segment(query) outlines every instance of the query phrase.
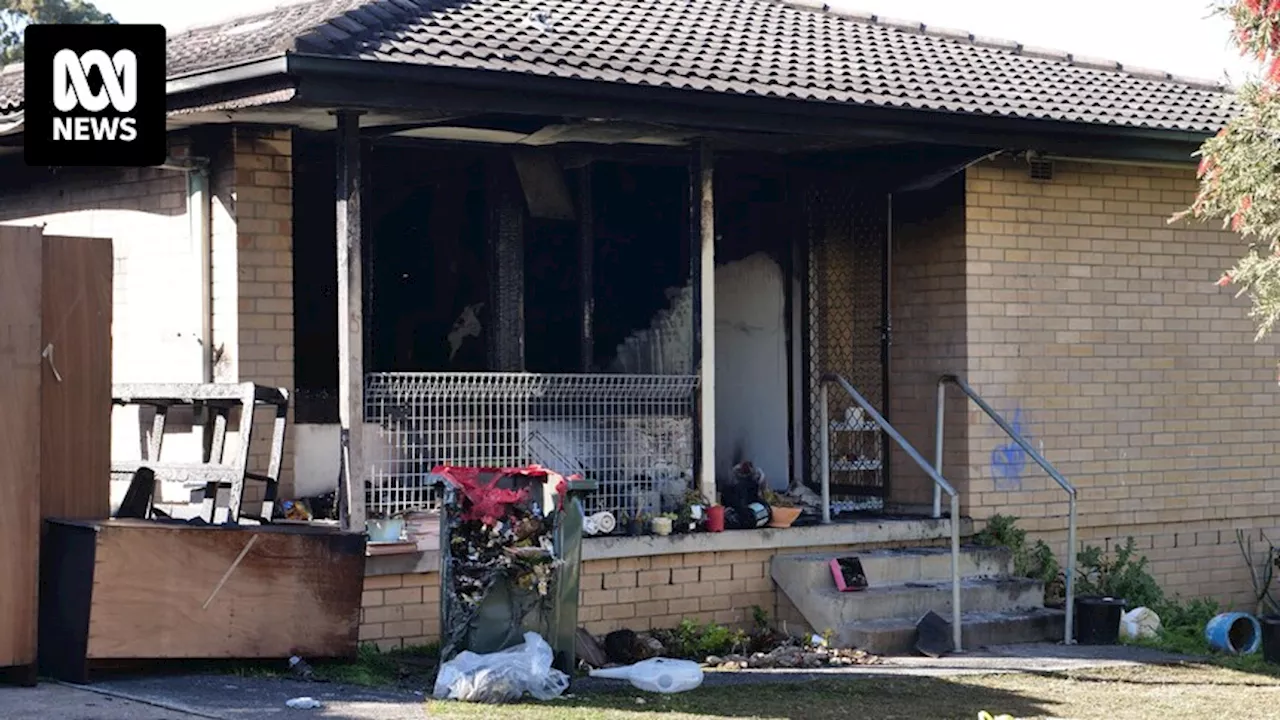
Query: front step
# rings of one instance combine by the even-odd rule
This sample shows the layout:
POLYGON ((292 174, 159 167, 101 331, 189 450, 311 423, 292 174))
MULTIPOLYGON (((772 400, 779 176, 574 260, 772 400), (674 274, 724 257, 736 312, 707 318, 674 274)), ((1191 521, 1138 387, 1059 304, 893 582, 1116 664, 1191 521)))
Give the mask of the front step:
MULTIPOLYGON (((966 652, 989 646, 1038 642, 1063 637, 1065 614, 1062 610, 1039 608, 995 613, 967 612, 962 613, 962 646, 966 652)), ((835 641, 838 646, 859 648, 874 654, 885 655, 913 653, 917 637, 916 622, 905 618, 862 622, 846 626, 836 633, 835 641)))
MULTIPOLYGON (((774 560, 775 569, 781 563, 788 566, 787 572, 797 583, 813 587, 822 587, 831 583, 832 575, 829 563, 834 557, 858 556, 871 588, 908 582, 949 582, 951 578, 950 549, 943 547, 922 547, 837 554, 821 553, 776 556, 774 560)), ((961 578, 996 577, 1009 575, 1012 571, 1010 553, 1004 548, 968 545, 960 547, 959 568, 961 578)))
MULTIPOLYGON (((952 609, 952 589, 950 581, 942 582, 916 582, 868 588, 862 591, 841 592, 832 587, 810 587, 803 597, 792 601, 811 624, 815 630, 838 629, 851 623, 909 617, 913 622, 931 610, 949 619, 952 609)), ((1030 578, 961 578, 961 609, 966 612, 995 612, 1043 607, 1043 584, 1030 578)), ((834 585, 829 577, 827 585, 834 585)))
MULTIPOLYGON (((816 633, 832 631, 840 644, 879 653, 909 652, 915 645, 917 621, 930 610, 950 621, 952 604, 950 556, 949 548, 930 547, 831 554, 777 555, 771 561, 771 576, 816 633), (860 559, 869 584, 866 590, 842 593, 836 590, 830 567, 831 559, 854 555, 860 559)), ((1032 579, 1011 577, 1010 553, 1005 548, 962 546, 959 558, 963 642, 965 646, 1040 641, 1061 630, 1061 613, 1043 609, 1043 583, 1032 579)))

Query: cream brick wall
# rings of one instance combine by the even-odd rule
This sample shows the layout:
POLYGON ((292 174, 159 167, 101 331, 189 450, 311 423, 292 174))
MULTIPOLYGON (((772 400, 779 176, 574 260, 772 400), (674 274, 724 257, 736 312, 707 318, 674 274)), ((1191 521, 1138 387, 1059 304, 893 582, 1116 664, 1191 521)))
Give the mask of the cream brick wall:
MULTIPOLYGON (((44 224, 47 233, 112 238, 115 258, 113 312, 113 382, 199 382, 203 379, 201 241, 187 210, 187 175, 175 170, 143 169, 63 170, 56 172, 15 167, 6 171, 7 182, 0 193, 0 223, 21 225, 44 224)), ((208 142, 212 191, 211 218, 212 342, 216 381, 250 381, 293 388, 291 216, 291 132, 251 128, 222 128, 208 142)), ((118 410, 113 421, 113 453, 124 458, 139 456, 137 411, 118 410)), ((200 447, 199 429, 172 423, 175 434, 166 436, 165 454, 170 458, 195 457, 200 447)), ((271 420, 264 415, 255 424, 254 468, 266 468, 271 420)), ((171 157, 188 155, 191 139, 177 134, 171 141, 171 157)), ((292 463, 291 442, 285 451, 285 497, 292 463)), ((228 452, 233 452, 238 439, 233 432, 228 439, 228 452)), ((260 497, 260 489, 250 482, 249 499, 260 497)))
MULTIPOLYGON (((893 329, 890 394, 891 422, 928 461, 933 462, 937 396, 935 383, 943 373, 965 373, 967 361, 964 190, 962 181, 958 178, 931 191, 911 193, 895 198, 892 293, 893 329)), ((964 405, 954 391, 948 393, 943 475, 961 493, 962 505, 968 495, 968 424, 964 405)), ((890 442, 892 455, 890 501, 904 506, 932 503, 933 481, 894 443, 890 442)))
MULTIPOLYGON (((1167 218, 1190 203, 1196 188, 1193 170, 1059 163, 1052 181, 1029 180, 1025 167, 988 163, 969 170, 966 181, 967 371, 970 383, 1008 418, 1018 409, 1033 443, 1080 489, 1081 540, 1095 545, 1133 535, 1152 562, 1156 577, 1170 592, 1242 603, 1249 589, 1245 567, 1235 548, 1235 529, 1276 528, 1280 503, 1275 469, 1280 412, 1275 368, 1280 348, 1274 339, 1255 344, 1247 303, 1213 284, 1243 248, 1238 236, 1212 228, 1167 224, 1167 218)), ((996 459, 1002 457, 999 430, 975 412, 970 412, 968 456, 972 513, 978 519, 998 511, 1023 516, 1025 526, 1046 531, 1062 549, 1066 507, 1062 493, 1028 460, 1012 489, 997 489, 996 459)), ((1009 481, 1018 463, 1002 463, 1009 481)))
MULTIPOLYGON (((215 346, 224 356, 214 370, 219 381, 249 381, 293 390, 292 164, 291 130, 237 127, 231 131, 224 161, 214 179, 213 252, 213 303, 215 310, 215 346)), ((259 412, 253 425, 252 466, 266 468, 272 429, 270 413, 259 412)), ((292 496, 293 431, 286 434, 282 489, 282 498, 292 496)), ((289 423, 294 411, 290 405, 289 423)))
MULTIPOLYGON (((702 623, 713 622, 733 626, 750 627, 755 606, 793 631, 807 630, 804 619, 768 576, 774 550, 663 554, 647 557, 584 561, 580 583, 579 625, 598 635, 625 627, 636 631, 675 627, 686 618, 702 623)), ((439 640, 439 573, 366 577, 359 639, 389 649, 432 643, 439 640)), ((866 543, 855 545, 787 548, 786 553, 862 551, 911 545, 936 545, 934 541, 922 543, 866 543)))
MULTIPOLYGON (((113 338, 113 382, 169 381, 184 382, 199 381, 202 367, 200 286, 197 280, 200 266, 200 241, 192 234, 187 213, 187 182, 183 172, 145 168, 91 170, 63 169, 55 173, 43 169, 14 168, 8 175, 0 199, 0 222, 9 225, 44 225, 45 233, 111 239, 114 257, 113 338)), ((170 153, 178 156, 186 152, 186 138, 175 138, 170 153)))
MULTIPOLYGON (((187 176, 181 171, 154 169, 60 169, 54 173, 43 168, 7 167, 0 197, 0 222, 12 225, 43 225, 47 233, 111 239, 113 252, 112 382, 199 382, 203 368, 200 271, 202 242, 193 232, 187 206, 187 176)), ((113 454, 124 459, 139 457, 140 435, 150 428, 149 422, 140 422, 137 408, 117 408, 113 414, 113 454)), ((176 418, 165 448, 172 457, 193 456, 200 449, 200 436, 176 418)), ((170 142, 170 156, 181 157, 188 153, 189 138, 175 135, 170 142)), ((117 501, 123 497, 124 483, 117 483, 112 496, 117 501)))

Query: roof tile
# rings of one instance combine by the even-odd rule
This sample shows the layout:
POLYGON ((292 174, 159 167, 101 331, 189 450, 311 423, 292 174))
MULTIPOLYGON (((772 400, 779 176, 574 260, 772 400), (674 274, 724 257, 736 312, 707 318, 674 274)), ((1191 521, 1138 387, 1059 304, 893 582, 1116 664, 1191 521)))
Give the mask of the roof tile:
MULTIPOLYGON (((306 0, 233 21, 176 34, 169 41, 169 74, 182 75, 292 51, 393 62, 803 100, 1209 133, 1224 124, 1232 106, 1221 85, 1005 41, 974 36, 967 32, 832 8, 818 0, 392 0, 306 0)), ((21 72, 0 71, 0 114, 21 106, 21 72)))

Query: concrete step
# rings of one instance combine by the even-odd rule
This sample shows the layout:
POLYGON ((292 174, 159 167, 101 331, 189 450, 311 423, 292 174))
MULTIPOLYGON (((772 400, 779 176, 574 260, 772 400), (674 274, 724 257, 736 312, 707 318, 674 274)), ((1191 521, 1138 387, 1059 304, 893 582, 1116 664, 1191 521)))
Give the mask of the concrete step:
MULTIPOLYGON (((953 604, 950 581, 913 583, 869 588, 862 591, 841 593, 833 587, 823 588, 790 588, 781 586, 816 632, 838 628, 855 622, 895 618, 910 618, 913 622, 930 610, 948 618, 953 604)), ((961 609, 967 612, 996 612, 1043 607, 1043 583, 1025 578, 969 578, 961 581, 961 609)))
MULTIPOLYGON (((1066 613, 1060 610, 1036 608, 998 612, 966 612, 962 614, 962 645, 964 651, 972 651, 987 646, 1062 640, 1066 613)), ((874 654, 888 655, 901 654, 914 654, 917 634, 916 625, 917 619, 899 618, 852 623, 837 630, 834 641, 838 646, 860 648, 874 654)), ((950 622, 949 613, 943 616, 950 622)))
MULTIPOLYGON (((871 587, 895 585, 910 582, 950 581, 951 576, 950 549, 943 547, 922 547, 860 552, 791 554, 774 556, 771 565, 772 576, 782 585, 784 581, 797 587, 811 587, 820 588, 834 585, 829 563, 832 558, 857 556, 861 562, 871 587)), ((1011 573, 1012 565, 1009 551, 1004 548, 973 546, 961 546, 959 558, 959 569, 962 578, 979 578, 1005 576, 1011 573)))

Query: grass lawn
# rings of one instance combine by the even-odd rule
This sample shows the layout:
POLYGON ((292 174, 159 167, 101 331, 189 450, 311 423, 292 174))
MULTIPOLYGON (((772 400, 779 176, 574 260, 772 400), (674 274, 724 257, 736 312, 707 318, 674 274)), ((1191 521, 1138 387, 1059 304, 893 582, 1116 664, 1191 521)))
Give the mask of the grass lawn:
POLYGON ((1020 674, 975 676, 947 679, 921 678, 856 678, 799 683, 708 687, 675 696, 654 696, 631 689, 585 695, 559 701, 501 706, 474 705, 450 702, 427 702, 427 718, 483 718, 487 720, 644 720, 657 716, 674 720, 713 718, 747 718, 800 720, 961 718, 975 720, 981 710, 1023 718, 1104 718, 1108 720, 1169 720, 1173 718, 1280 718, 1280 678, 1209 665, 1179 665, 1112 668, 1037 675, 1020 674))

